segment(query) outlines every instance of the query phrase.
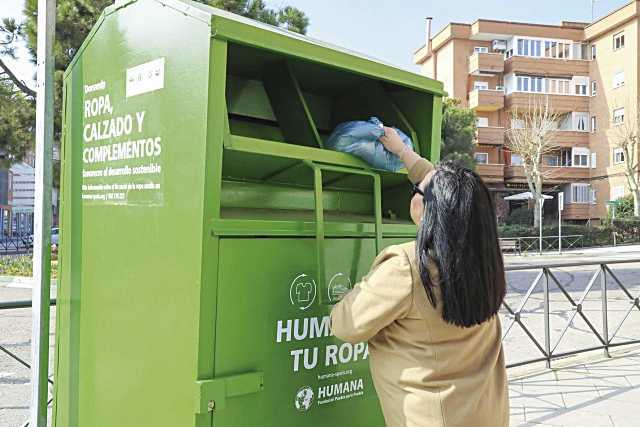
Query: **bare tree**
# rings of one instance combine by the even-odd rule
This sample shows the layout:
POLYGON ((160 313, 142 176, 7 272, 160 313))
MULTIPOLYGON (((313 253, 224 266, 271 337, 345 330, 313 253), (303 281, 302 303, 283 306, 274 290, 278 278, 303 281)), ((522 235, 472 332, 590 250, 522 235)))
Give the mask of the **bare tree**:
POLYGON ((630 190, 633 195, 634 201, 634 216, 640 216, 640 184, 638 146, 640 143, 640 109, 635 105, 627 101, 623 116, 616 121, 615 117, 610 130, 610 138, 616 148, 621 149, 624 157, 624 173, 630 190), (628 114, 632 112, 633 110, 634 114, 628 114))
POLYGON ((542 163, 543 156, 554 149, 553 142, 554 136, 553 132, 557 127, 558 114, 553 112, 549 103, 548 96, 534 95, 529 98, 528 107, 524 110, 513 109, 511 113, 511 126, 507 131, 507 147, 514 153, 520 156, 529 189, 535 201, 534 218, 534 225, 538 226, 541 220, 540 215, 544 178, 550 174, 549 170, 545 170, 542 163))

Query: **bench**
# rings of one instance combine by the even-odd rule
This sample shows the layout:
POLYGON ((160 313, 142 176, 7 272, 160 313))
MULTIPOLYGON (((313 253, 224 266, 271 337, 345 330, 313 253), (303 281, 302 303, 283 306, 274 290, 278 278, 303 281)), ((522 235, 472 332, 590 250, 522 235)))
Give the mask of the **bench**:
POLYGON ((520 242, 518 239, 500 239, 500 245, 502 252, 508 251, 508 250, 518 254, 519 255, 521 255, 521 251, 520 242))

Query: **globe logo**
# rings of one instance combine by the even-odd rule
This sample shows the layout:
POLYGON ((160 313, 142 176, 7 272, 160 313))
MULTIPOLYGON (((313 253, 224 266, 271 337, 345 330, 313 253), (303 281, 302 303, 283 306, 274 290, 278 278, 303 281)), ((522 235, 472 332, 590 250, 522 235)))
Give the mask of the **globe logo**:
POLYGON ((306 386, 299 389, 296 394, 295 399, 295 406, 298 411, 303 412, 308 411, 311 407, 313 402, 314 394, 313 390, 308 386, 306 386))

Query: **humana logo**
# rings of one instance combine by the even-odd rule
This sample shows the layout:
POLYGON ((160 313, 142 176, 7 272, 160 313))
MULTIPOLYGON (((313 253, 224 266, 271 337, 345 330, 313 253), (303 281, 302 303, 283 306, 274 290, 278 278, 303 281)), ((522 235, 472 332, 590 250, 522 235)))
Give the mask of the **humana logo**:
POLYGON ((318 399, 322 399, 327 398, 334 396, 339 396, 348 393, 356 392, 364 390, 363 379, 357 379, 355 380, 347 381, 340 383, 323 386, 318 389, 318 399))

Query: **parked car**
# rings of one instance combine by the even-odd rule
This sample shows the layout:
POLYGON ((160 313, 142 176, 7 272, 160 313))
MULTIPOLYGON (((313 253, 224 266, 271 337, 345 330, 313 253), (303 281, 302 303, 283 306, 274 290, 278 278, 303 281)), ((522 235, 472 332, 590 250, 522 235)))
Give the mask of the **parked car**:
MULTIPOLYGON (((56 227, 51 229, 51 244, 53 249, 56 251, 59 243, 59 228, 56 227)), ((34 235, 32 234, 25 238, 25 244, 29 247, 33 247, 34 235)))

